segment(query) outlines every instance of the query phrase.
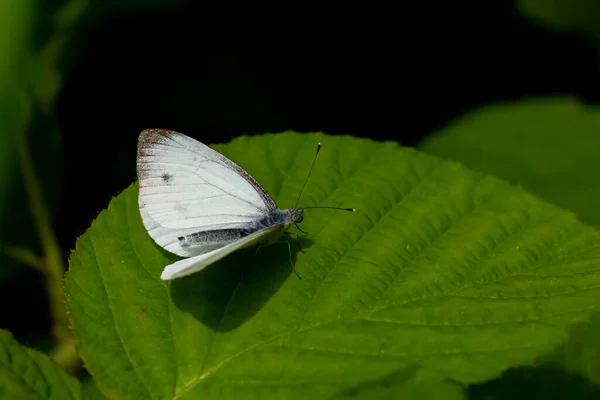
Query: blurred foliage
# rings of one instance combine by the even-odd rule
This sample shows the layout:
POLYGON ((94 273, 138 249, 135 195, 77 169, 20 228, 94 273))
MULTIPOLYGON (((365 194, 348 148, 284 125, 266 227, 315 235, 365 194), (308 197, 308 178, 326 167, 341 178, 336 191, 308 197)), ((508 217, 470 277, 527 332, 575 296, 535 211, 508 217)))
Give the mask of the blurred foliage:
POLYGON ((517 0, 516 5, 523 15, 548 28, 572 32, 583 33, 591 36, 600 41, 600 3, 596 0, 517 0))
POLYGON ((539 359, 537 364, 562 370, 573 376, 577 375, 586 378, 589 383, 595 384, 596 393, 600 393, 600 314, 593 314, 589 323, 580 323, 571 327, 568 342, 561 346, 551 353, 539 359))
POLYGON ((487 105, 460 118, 425 139, 418 147, 424 151, 445 158, 459 161, 470 168, 500 177, 525 188, 546 200, 576 213, 580 220, 591 225, 600 224, 600 150, 600 109, 596 106, 587 106, 570 97, 556 97, 525 100, 503 104, 487 105))
MULTIPOLYGON (((15 222, 21 220, 26 209, 19 207, 15 207, 13 197, 18 181, 18 165, 17 148, 18 134, 26 129, 31 113, 30 101, 27 89, 29 82, 23 66, 29 65, 27 49, 30 48, 33 0, 24 0, 19 2, 0 2, 0 140, 2 144, 0 148, 0 245, 5 245, 8 239, 20 238, 30 242, 34 235, 23 236, 14 234, 14 229, 18 226, 15 222), (17 217, 11 221, 10 216, 17 217)), ((15 264, 9 261, 4 253, 0 253, 0 279, 11 276, 15 271, 15 264)))
MULTIPOLYGON (((45 1, 25 0, 17 2, 0 2, 0 143, 0 256, 0 283, 9 289, 2 292, 16 296, 14 285, 21 278, 37 280, 29 271, 16 275, 23 264, 40 273, 39 278, 44 281, 51 316, 54 345, 49 352, 67 370, 77 367, 77 358, 74 351, 71 335, 68 331, 62 289, 62 278, 64 271, 64 253, 60 248, 53 226, 53 216, 57 208, 61 185, 59 178, 62 172, 61 137, 55 117, 55 104, 63 84, 64 75, 75 62, 81 45, 79 34, 83 23, 97 21, 114 6, 126 8, 134 6, 153 7, 160 3, 136 2, 91 2, 87 0, 45 1)), ((36 347, 47 348, 47 336, 35 333, 30 339, 36 347)))
MULTIPOLYGON (((0 53, 0 87, 0 133, 3 144, 0 151, 0 244, 5 251, 0 254, 0 277, 14 274, 18 265, 23 263, 39 269, 44 262, 37 258, 46 254, 50 246, 54 246, 54 252, 61 252, 50 241, 56 241, 51 226, 51 216, 57 205, 60 169, 60 135, 54 116, 54 103, 62 84, 62 75, 66 67, 74 61, 65 56, 70 49, 73 26, 82 16, 88 4, 87 0, 71 0, 60 4, 31 1, 15 2, 2 2, 1 7, 7 7, 0 14, 0 26, 6 30, 0 37, 0 45, 4 48, 0 53)), ((71 58, 77 53, 69 51, 71 58)))

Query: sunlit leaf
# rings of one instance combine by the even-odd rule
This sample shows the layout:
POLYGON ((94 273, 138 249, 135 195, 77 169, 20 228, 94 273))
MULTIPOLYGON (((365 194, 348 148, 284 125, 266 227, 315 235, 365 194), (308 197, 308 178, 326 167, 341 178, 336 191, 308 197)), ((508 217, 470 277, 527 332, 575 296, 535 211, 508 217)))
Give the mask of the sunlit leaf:
POLYGON ((164 266, 177 259, 156 246, 143 227, 139 214, 136 184, 117 196, 78 240, 66 279, 68 305, 82 356, 102 392, 121 399, 216 398, 328 398, 412 370, 411 379, 399 381, 404 386, 426 381, 465 384, 497 377, 509 366, 528 363, 566 340, 569 324, 587 320, 590 312, 600 308, 600 235, 568 213, 500 180, 398 145, 345 137, 290 133, 238 139, 215 148, 242 166, 260 182, 282 208, 293 206, 319 141, 324 145, 301 204, 356 207, 357 213, 308 209, 302 227, 309 234, 300 242, 306 253, 293 251, 301 281, 292 274, 286 245, 273 245, 256 254, 254 249, 243 250, 195 275, 167 283, 158 279, 164 266))

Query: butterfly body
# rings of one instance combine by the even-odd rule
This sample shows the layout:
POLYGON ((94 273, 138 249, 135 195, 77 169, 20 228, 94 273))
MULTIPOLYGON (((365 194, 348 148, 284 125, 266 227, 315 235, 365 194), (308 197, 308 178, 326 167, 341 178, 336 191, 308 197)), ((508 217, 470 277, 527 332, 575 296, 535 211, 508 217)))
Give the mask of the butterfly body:
POLYGON ((269 243, 276 241, 292 224, 300 222, 303 217, 303 210, 298 208, 283 210, 276 210, 263 217, 251 222, 245 227, 239 228, 217 229, 213 230, 201 231, 184 236, 178 237, 181 246, 191 246, 204 245, 208 243, 217 243, 225 245, 248 236, 256 232, 275 227, 279 228, 270 235, 271 240, 266 242, 269 243))

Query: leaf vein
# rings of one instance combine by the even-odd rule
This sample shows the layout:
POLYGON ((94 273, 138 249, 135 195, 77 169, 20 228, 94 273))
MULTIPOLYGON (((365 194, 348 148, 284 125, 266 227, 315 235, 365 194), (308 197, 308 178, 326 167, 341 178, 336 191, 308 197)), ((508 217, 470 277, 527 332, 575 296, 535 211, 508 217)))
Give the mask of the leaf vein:
MULTIPOLYGON (((296 331, 300 331, 302 325, 311 308, 314 303, 317 294, 327 277, 340 263, 345 257, 368 233, 384 219, 386 215, 390 213, 393 209, 401 204, 403 199, 407 197, 423 184, 425 180, 439 170, 441 164, 431 169, 425 176, 424 176, 419 180, 418 184, 412 186, 408 192, 403 197, 400 193, 401 198, 394 202, 392 202, 388 208, 369 229, 365 229, 349 248, 347 248, 335 262, 331 268, 327 269, 325 276, 320 281, 311 296, 311 300, 309 305, 307 305, 306 309, 297 326, 296 331)), ((376 158, 372 157, 371 160, 376 158)))
POLYGON ((95 246, 93 240, 90 240, 90 242, 96 263, 96 266, 99 272, 99 275, 102 281, 102 287, 106 296, 106 300, 110 314, 113 324, 115 332, 124 351, 130 364, 135 372, 137 378, 141 385, 148 394, 149 398, 153 398, 152 394, 144 384, 135 365, 134 364, 130 353, 124 342, 120 332, 117 326, 114 316, 115 315, 106 284, 106 280, 98 263, 98 254, 95 246))

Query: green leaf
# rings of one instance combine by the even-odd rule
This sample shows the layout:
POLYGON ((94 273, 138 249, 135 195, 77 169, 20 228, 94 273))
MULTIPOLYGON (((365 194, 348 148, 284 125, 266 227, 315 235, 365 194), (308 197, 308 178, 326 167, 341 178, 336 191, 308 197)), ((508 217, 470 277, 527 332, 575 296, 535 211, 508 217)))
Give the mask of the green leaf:
POLYGON ((87 376, 83 379, 81 379, 82 390, 84 395, 84 398, 90 400, 104 400, 109 399, 103 395, 99 390, 90 376, 87 376))
POLYGON ((429 137, 419 146, 423 151, 445 158, 459 161, 469 168, 497 176, 519 185, 549 201, 575 212, 582 221, 591 224, 600 224, 600 175, 597 167, 600 163, 600 109, 583 105, 577 100, 571 98, 526 99, 519 102, 486 106, 469 114, 429 137))
POLYGON ((37 351, 19 345, 8 331, 0 329, 0 398, 25 400, 34 399, 50 399, 57 400, 82 399, 82 394, 81 386, 76 379, 68 375, 46 355, 37 351))
POLYGON ((600 4, 595 0, 518 0, 516 4, 517 8, 522 14, 546 27, 553 29, 585 33, 594 37, 600 40, 600 4))
POLYGON ((295 265, 303 280, 298 280, 292 273, 285 244, 269 246, 256 255, 254 249, 242 250, 200 273, 168 283, 158 279, 164 266, 178 259, 157 247, 144 230, 139 214, 136 184, 117 196, 77 241, 66 279, 68 306, 83 358, 102 392, 119 399, 226 398, 241 396, 257 398, 327 398, 412 368, 414 383, 452 381, 462 384, 494 378, 509 366, 526 363, 566 341, 568 325, 588 319, 590 312, 600 308, 600 235, 570 214, 498 179, 467 170, 461 166, 397 145, 347 137, 289 133, 240 138, 215 148, 250 172, 284 209, 293 205, 311 162, 317 141, 324 145, 302 200, 302 204, 356 207, 356 214, 329 210, 307 210, 302 228, 309 233, 302 243, 305 253, 294 250, 295 265))

